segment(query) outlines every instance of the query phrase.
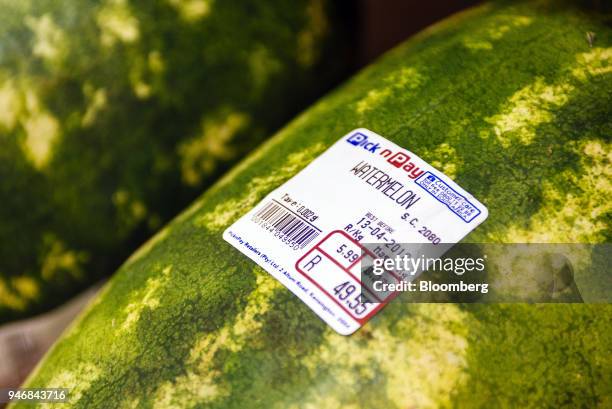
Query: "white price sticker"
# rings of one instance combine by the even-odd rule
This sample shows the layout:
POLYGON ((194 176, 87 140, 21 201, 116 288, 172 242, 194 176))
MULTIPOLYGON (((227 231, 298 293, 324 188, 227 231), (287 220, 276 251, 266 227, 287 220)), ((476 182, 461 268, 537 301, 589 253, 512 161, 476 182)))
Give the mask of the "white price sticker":
MULTIPOLYGON (((370 264, 378 256, 364 247, 363 243, 379 243, 390 248, 402 243, 442 244, 439 256, 449 248, 443 244, 455 244, 487 218, 488 213, 485 206, 447 177, 417 156, 367 129, 357 129, 343 137, 296 175, 268 195, 256 206, 224 231, 223 238, 279 280, 337 332, 344 335, 352 334, 398 293, 383 294, 372 290, 361 276, 362 266, 370 264)), ((392 273, 384 279, 399 282, 402 278, 392 273)))

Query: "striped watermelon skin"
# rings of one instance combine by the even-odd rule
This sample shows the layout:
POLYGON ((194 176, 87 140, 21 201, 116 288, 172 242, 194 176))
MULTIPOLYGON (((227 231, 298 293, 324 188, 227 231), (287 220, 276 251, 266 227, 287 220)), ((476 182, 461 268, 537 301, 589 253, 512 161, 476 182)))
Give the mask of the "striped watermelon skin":
POLYGON ((247 0, 236 3, 208 0, 168 0, 149 2, 122 0, 83 1, 53 0, 1 0, 0 11, 0 322, 26 316, 63 302, 77 290, 113 272, 128 255, 194 199, 233 162, 245 154, 343 76, 350 62, 349 29, 352 7, 320 0, 279 1, 265 2, 247 0))
POLYGON ((486 4, 426 30, 381 59, 304 113, 241 163, 129 259, 26 383, 27 387, 58 386, 74 388, 70 407, 210 408, 462 407, 610 407, 612 334, 609 330, 612 308, 606 304, 486 305, 392 303, 353 336, 343 337, 333 331, 278 282, 220 238, 223 230, 281 183, 292 176, 345 133, 360 126, 370 129, 409 149, 453 178, 489 208, 489 219, 466 238, 475 243, 551 242, 604 243, 610 239, 610 149, 612 73, 611 31, 598 17, 568 5, 530 2, 486 4), (596 32, 596 42, 590 48, 584 33, 596 32))

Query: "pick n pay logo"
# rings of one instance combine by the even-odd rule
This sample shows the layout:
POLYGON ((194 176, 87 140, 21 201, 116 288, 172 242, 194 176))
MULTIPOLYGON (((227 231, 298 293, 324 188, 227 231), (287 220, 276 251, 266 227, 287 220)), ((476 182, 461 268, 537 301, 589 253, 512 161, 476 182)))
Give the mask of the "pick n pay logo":
MULTIPOLYGON (((415 162, 411 161, 411 157, 407 153, 401 152, 394 152, 389 149, 384 149, 378 154, 387 159, 387 162, 397 168, 399 168, 405 171, 411 179, 415 179, 425 172, 421 169, 420 169, 415 162)), ((379 143, 369 142, 367 135, 358 132, 353 134, 346 140, 349 144, 360 147, 369 152, 376 153, 381 147, 379 143)))
POLYGON ((374 153, 380 148, 380 144, 378 143, 369 142, 366 135, 359 133, 357 133, 352 135, 348 138, 347 142, 355 146, 359 146, 368 151, 374 153))

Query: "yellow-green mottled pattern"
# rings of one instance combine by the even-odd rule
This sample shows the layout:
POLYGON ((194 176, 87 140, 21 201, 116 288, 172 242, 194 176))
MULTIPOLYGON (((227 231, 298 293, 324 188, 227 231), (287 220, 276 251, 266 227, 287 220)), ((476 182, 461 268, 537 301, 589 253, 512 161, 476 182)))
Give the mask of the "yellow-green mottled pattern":
POLYGON ((349 28, 354 6, 325 0, 267 1, 164 0, 149 2, 130 0, 0 0, 0 322, 36 313, 68 299, 76 291, 113 272, 132 251, 198 195, 224 170, 344 76, 351 59, 344 57, 351 47, 349 28))
POLYGON ((610 242, 612 105, 611 32, 597 17, 564 4, 532 3, 485 5, 429 30, 395 50, 295 120, 224 177, 121 268, 97 302, 55 347, 26 386, 48 386, 63 374, 83 373, 88 385, 68 407, 83 408, 122 407, 292 408, 585 407, 611 407, 612 390, 612 308, 608 305, 480 305, 392 303, 352 337, 338 336, 299 300, 221 238, 223 229, 345 133, 357 127, 370 128, 437 165, 488 206, 490 218, 467 238, 480 243, 521 242, 610 242), (591 48, 584 34, 589 30, 597 35, 591 48))

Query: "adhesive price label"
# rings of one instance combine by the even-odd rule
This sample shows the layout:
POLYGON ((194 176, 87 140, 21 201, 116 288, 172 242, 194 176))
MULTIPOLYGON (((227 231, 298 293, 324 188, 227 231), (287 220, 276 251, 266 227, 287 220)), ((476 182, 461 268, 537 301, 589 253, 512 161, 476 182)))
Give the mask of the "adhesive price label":
MULTIPOLYGON (((322 319, 340 334, 349 335, 358 329, 397 294, 374 292, 361 272, 378 257, 366 243, 380 243, 390 249, 398 243, 440 244, 440 254, 459 241, 486 219, 488 213, 486 207, 442 173, 411 152, 366 129, 357 129, 344 136, 292 178, 270 193, 256 206, 224 231, 224 239, 275 277, 304 302, 322 319)), ((404 278, 392 272, 384 279, 398 282, 404 278)))

